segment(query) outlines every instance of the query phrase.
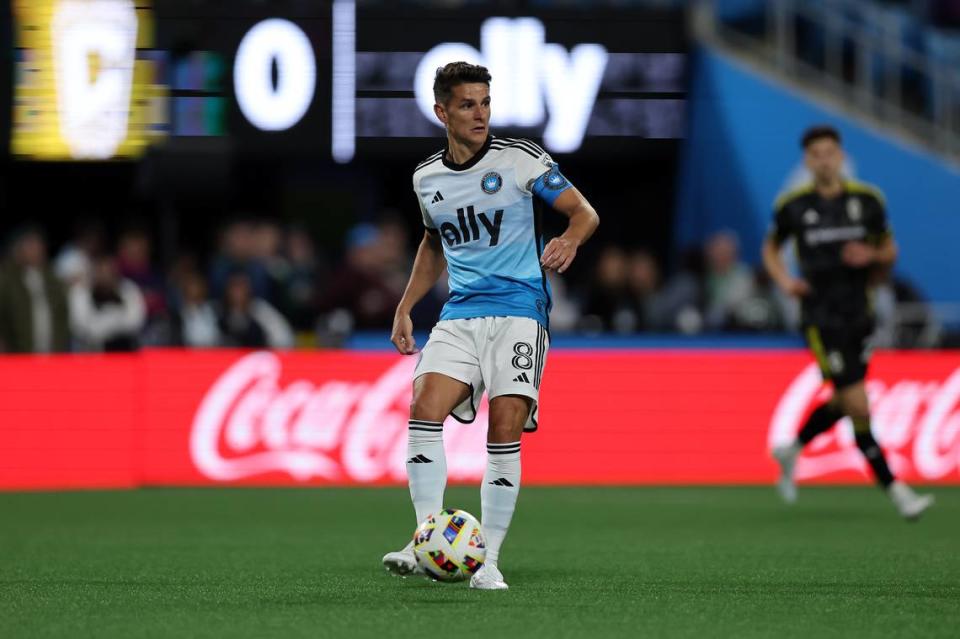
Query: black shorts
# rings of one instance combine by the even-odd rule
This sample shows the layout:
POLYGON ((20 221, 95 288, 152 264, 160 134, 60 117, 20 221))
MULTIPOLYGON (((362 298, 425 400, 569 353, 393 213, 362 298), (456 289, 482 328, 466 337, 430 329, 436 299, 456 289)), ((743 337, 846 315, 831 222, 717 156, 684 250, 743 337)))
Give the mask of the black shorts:
POLYGON ((872 334, 872 326, 847 329, 829 329, 811 325, 804 327, 804 336, 821 370, 824 380, 832 382, 836 389, 841 389, 863 381, 867 373, 871 351, 869 341, 872 334))

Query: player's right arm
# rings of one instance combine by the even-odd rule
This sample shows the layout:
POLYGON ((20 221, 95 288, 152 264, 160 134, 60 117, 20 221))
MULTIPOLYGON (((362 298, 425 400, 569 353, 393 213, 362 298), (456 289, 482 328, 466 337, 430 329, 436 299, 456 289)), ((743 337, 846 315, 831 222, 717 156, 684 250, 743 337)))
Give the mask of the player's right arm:
POLYGON ((792 234, 786 209, 786 202, 776 210, 771 228, 764 241, 762 249, 762 257, 765 269, 772 280, 788 295, 795 297, 803 297, 810 294, 811 288, 807 281, 793 276, 784 262, 780 250, 783 243, 792 234))
POLYGON ((421 300, 434 285, 442 274, 446 264, 439 234, 435 229, 427 228, 421 241, 406 289, 396 310, 391 337, 391 341, 401 354, 413 354, 417 349, 412 333, 413 329, 410 313, 414 305, 421 300))

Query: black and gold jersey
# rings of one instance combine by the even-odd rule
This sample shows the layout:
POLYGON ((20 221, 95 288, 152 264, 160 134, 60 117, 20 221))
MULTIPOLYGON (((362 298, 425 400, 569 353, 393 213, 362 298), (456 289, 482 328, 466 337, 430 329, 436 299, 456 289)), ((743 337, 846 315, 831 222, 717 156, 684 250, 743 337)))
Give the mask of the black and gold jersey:
POLYGON ((872 323, 872 312, 869 299, 870 268, 852 268, 842 261, 842 249, 849 242, 857 241, 878 245, 891 234, 882 193, 871 185, 851 180, 844 183, 844 191, 837 197, 826 199, 819 195, 812 184, 784 194, 776 202, 770 236, 778 246, 791 238, 795 240, 797 257, 802 275, 811 285, 813 293, 802 300, 804 324, 839 328, 872 323))

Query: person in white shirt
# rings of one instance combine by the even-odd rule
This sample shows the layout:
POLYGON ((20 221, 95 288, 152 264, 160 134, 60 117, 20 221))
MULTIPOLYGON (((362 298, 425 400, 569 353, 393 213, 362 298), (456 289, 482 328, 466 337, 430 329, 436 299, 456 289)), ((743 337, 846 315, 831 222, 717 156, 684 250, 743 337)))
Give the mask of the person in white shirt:
POLYGON ((206 280, 199 274, 191 271, 182 277, 180 286, 181 298, 180 308, 175 312, 172 321, 173 342, 177 345, 195 348, 206 348, 219 346, 222 340, 216 307, 208 300, 206 280))
POLYGON ((94 259, 89 281, 76 282, 70 289, 69 298, 71 325, 78 350, 89 351, 136 351, 140 344, 139 337, 146 321, 146 307, 143 296, 136 284, 120 276, 115 258, 111 256, 101 256, 94 259))
POLYGON ((222 345, 235 347, 288 349, 294 345, 294 335, 289 323, 276 309, 263 299, 253 296, 252 285, 249 277, 244 271, 236 270, 227 279, 222 305, 220 309, 218 322, 222 337, 222 345))

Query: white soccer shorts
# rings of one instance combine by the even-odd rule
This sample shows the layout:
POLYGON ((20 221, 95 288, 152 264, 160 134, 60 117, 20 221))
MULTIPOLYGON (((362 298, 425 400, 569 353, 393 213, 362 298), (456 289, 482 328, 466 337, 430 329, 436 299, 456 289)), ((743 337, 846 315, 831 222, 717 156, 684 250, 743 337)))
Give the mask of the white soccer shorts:
POLYGON ((415 378, 427 373, 440 373, 471 386, 471 396, 453 410, 452 414, 459 422, 470 423, 475 419, 477 406, 485 388, 490 399, 503 395, 521 395, 532 399, 531 411, 524 428, 525 433, 537 430, 539 389, 549 346, 549 337, 546 330, 535 320, 522 317, 484 317, 482 318, 442 320, 434 327, 422 352, 415 371, 415 378))

